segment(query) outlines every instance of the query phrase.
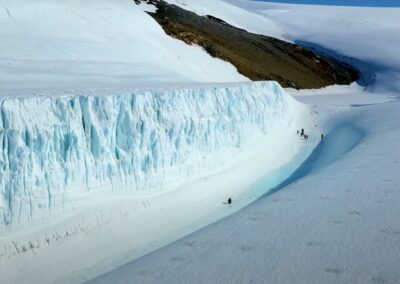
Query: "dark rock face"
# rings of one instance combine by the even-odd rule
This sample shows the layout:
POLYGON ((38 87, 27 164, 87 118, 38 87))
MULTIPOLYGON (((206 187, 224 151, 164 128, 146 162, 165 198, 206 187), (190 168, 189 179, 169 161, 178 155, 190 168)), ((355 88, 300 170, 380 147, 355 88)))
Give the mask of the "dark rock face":
POLYGON ((252 80, 276 80, 284 87, 290 87, 298 89, 319 88, 335 84, 349 84, 358 78, 357 72, 348 66, 327 58, 301 46, 266 36, 250 33, 245 30, 237 28, 213 16, 200 16, 194 13, 169 4, 161 0, 148 0, 149 3, 156 5, 158 9, 156 13, 149 13, 163 28, 168 35, 181 40, 190 45, 194 44, 201 46, 212 56, 229 62, 235 66, 240 73, 252 80))

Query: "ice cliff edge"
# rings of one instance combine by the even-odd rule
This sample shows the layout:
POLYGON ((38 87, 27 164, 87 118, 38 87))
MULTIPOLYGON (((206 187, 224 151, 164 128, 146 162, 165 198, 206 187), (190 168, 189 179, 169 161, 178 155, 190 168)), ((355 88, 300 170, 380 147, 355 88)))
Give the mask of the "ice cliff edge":
POLYGON ((121 92, 114 94, 95 95, 88 93, 78 92, 60 97, 47 95, 23 97, 10 97, 0 98, 0 229, 19 224, 30 223, 44 216, 68 209, 77 200, 102 192, 131 192, 135 194, 161 191, 173 184, 178 184, 194 178, 221 170, 234 164, 235 157, 261 142, 267 147, 288 131, 304 107, 286 94, 276 82, 239 83, 228 87, 206 87, 151 91, 121 92))

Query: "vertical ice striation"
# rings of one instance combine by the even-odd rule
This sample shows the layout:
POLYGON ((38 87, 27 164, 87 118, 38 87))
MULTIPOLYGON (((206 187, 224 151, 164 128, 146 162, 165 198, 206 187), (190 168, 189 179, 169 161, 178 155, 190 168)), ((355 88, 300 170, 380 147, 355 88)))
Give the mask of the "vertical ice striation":
POLYGON ((234 163, 234 156, 250 148, 261 139, 284 131, 295 117, 299 104, 285 94, 278 84, 273 82, 260 82, 222 87, 206 87, 153 91, 139 91, 131 93, 124 91, 104 95, 73 93, 62 96, 47 95, 23 97, 5 97, 1 99, 0 134, 0 223, 3 228, 11 224, 30 222, 41 216, 61 210, 75 198, 80 198, 102 192, 149 192, 160 191, 171 185, 225 168, 234 163))

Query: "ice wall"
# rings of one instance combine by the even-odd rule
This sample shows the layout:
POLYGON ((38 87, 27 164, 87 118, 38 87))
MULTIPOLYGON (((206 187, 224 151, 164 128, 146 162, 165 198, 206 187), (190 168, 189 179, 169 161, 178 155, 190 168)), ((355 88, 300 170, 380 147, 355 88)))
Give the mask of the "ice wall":
POLYGON ((287 131, 302 106, 284 93, 278 84, 273 82, 259 82, 223 87, 205 87, 157 91, 117 92, 113 94, 100 94, 74 92, 59 97, 43 94, 38 96, 1 98, 0 135, 0 228, 34 221, 42 216, 61 211, 72 205, 75 200, 106 192, 130 192, 134 194, 162 191, 175 184, 226 168, 235 163, 235 157, 261 141, 267 146, 268 137, 287 131))

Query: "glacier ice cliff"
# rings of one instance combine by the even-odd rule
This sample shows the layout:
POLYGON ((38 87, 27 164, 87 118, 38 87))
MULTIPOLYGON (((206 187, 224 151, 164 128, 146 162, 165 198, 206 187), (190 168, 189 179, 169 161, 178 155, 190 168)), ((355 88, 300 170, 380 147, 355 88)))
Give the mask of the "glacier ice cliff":
POLYGON ((159 192, 173 184, 223 169, 234 163, 235 157, 261 141, 268 141, 267 136, 285 132, 296 117, 296 111, 302 106, 285 93, 276 82, 258 82, 232 85, 228 87, 205 87, 159 90, 125 91, 103 94, 80 91, 68 93, 62 96, 42 95, 19 97, 0 97, 1 108, 0 125, 0 229, 15 224, 31 223, 42 216, 64 211, 76 199, 81 199, 102 192, 129 192, 133 194, 159 192))

